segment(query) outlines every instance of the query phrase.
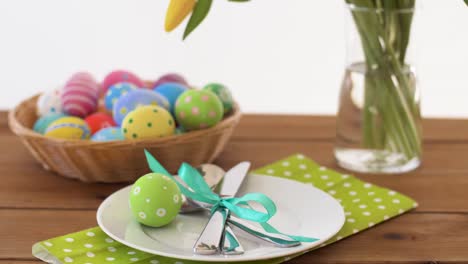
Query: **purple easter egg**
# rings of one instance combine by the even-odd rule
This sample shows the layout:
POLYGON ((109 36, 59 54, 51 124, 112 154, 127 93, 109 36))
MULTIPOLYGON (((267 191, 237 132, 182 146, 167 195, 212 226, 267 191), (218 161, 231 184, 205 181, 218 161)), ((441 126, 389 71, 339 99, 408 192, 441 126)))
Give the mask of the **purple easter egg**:
POLYGON ((153 89, 164 83, 170 82, 174 83, 178 83, 183 85, 188 86, 188 83, 184 77, 179 74, 175 73, 169 73, 160 77, 153 85, 153 89))

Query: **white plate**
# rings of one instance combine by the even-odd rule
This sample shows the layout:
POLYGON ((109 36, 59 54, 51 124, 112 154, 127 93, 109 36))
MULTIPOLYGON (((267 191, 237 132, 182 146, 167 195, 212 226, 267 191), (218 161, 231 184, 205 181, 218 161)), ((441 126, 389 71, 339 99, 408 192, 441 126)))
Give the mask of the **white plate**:
POLYGON ((326 241, 340 230, 345 220, 344 212, 340 204, 332 197, 326 193, 312 186, 294 181, 268 176, 248 175, 238 195, 253 192, 258 192, 266 194, 276 203, 278 212, 269 222, 283 233, 319 238, 317 242, 309 243, 303 243, 299 246, 290 248, 278 248, 251 236, 238 229, 234 229, 245 250, 245 254, 228 256, 218 255, 197 255, 192 252, 192 247, 208 219, 208 215, 204 213, 197 213, 189 215, 178 215, 172 223, 162 228, 152 228, 139 224, 132 216, 128 204, 128 199, 131 186, 126 187, 109 196, 100 206, 97 212, 97 221, 102 230, 108 235, 117 241, 130 247, 146 252, 163 256, 196 261, 222 261, 226 262, 258 260, 286 256, 312 248, 326 241))

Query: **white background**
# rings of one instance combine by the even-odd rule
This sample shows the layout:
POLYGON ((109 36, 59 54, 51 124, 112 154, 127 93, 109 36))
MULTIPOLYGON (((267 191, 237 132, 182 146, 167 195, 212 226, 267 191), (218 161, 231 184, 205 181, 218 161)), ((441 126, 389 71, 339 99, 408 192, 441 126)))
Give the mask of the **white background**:
MULTIPOLYGON (((222 0, 216 0, 207 19, 184 43, 181 39, 183 27, 169 35, 163 31, 164 17, 168 0, 1 0, 0 8, 0 108, 11 108, 21 100, 37 92, 53 88, 64 82, 74 71, 85 70, 90 71, 99 79, 114 68, 128 69, 147 79, 152 79, 165 72, 177 71, 184 74, 193 84, 200 85, 213 81, 223 82, 229 86, 245 112, 317 113, 334 114, 337 106, 337 98, 345 61, 344 24, 344 0, 253 0, 249 3, 232 3, 222 0)), ((416 28, 416 44, 419 50, 418 69, 423 98, 423 113, 428 116, 468 117, 468 9, 461 0, 419 0, 421 7, 416 28)))

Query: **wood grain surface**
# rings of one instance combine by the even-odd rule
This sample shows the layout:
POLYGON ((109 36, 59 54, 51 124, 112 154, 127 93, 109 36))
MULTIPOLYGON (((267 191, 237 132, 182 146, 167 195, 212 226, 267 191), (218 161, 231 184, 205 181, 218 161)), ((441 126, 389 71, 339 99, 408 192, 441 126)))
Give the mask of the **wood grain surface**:
MULTIPOLYGON (((402 192, 416 199, 420 205, 416 210, 334 244, 293 259, 291 263, 468 263, 468 120, 429 119, 424 121, 424 162, 422 167, 411 173, 400 175, 358 175, 361 179, 402 192)), ((5 112, 0 112, 0 200, 0 264, 29 264, 38 263, 31 254, 31 245, 38 241, 95 226, 95 211, 102 200, 126 184, 87 184, 62 178, 44 170, 33 159, 18 139, 8 129, 5 112)), ((325 166, 344 171, 336 166, 333 156, 335 117, 317 116, 245 115, 227 148, 216 162, 225 169, 241 160, 251 160, 255 168, 292 154, 301 152, 325 166)))

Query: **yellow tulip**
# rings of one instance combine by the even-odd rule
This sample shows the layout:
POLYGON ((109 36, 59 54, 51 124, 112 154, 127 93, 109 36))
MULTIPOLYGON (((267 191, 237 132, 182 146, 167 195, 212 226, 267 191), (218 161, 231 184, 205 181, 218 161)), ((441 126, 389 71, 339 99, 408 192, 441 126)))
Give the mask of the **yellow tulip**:
POLYGON ((170 2, 167 10, 165 22, 165 29, 168 33, 169 32, 176 28, 192 11, 196 3, 196 0, 170 0, 170 2))

